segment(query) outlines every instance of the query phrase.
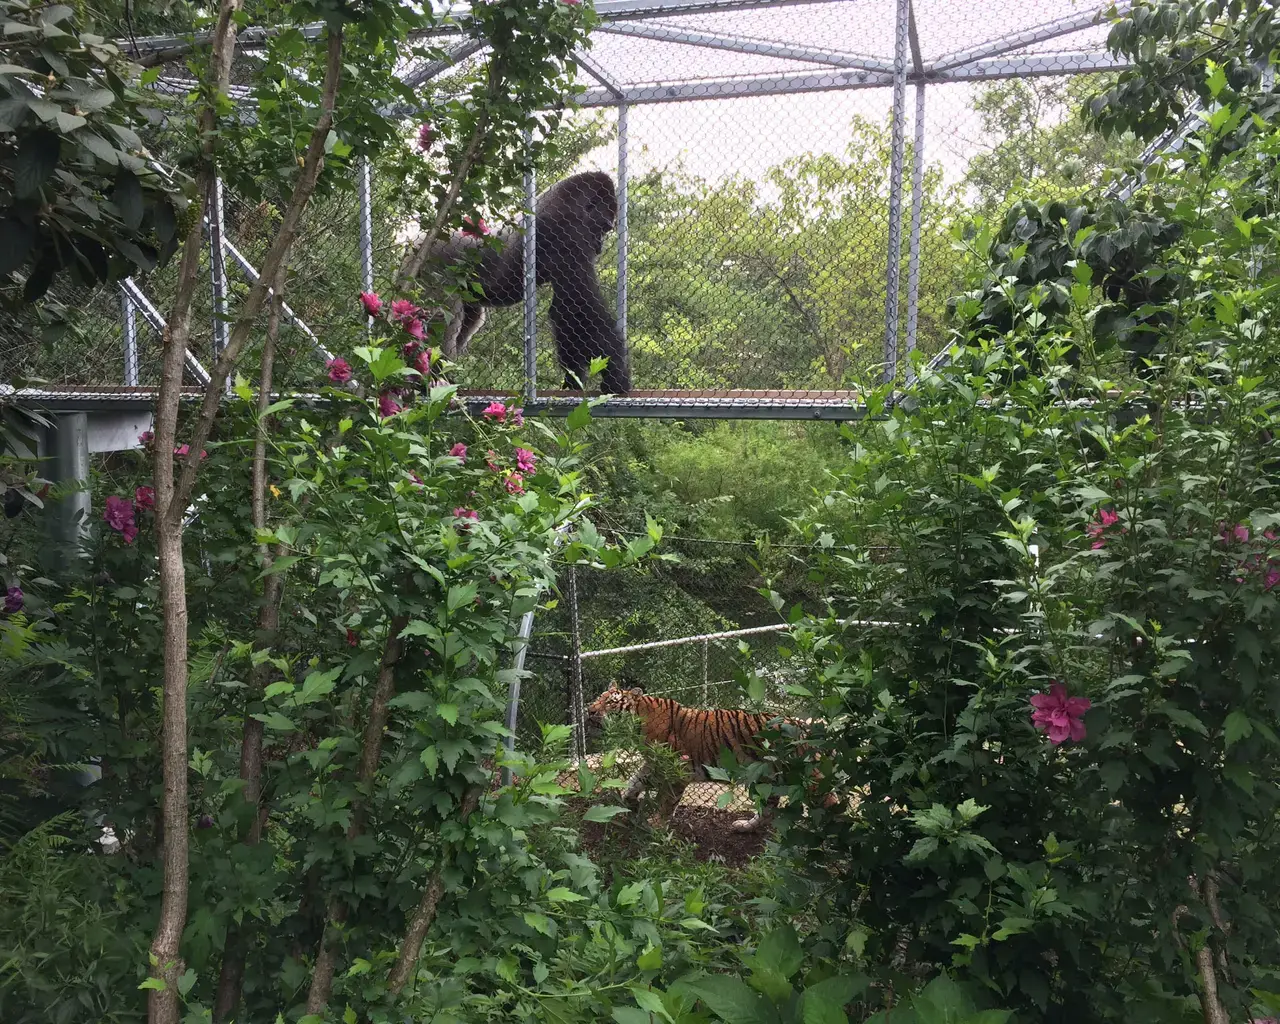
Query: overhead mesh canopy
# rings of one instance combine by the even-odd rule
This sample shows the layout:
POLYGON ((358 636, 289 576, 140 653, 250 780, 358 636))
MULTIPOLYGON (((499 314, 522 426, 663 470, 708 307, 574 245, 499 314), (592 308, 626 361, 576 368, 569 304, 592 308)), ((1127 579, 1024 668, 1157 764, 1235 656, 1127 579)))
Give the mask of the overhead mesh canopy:
MULTIPOLYGON (((1079 190, 1097 183, 1108 142, 1093 139, 1095 152, 1027 154, 1121 63, 1106 51, 1108 4, 1093 0, 998 0, 980 6, 953 0, 838 0, 770 4, 682 0, 599 0, 600 23, 576 63, 584 91, 566 125, 573 165, 541 168, 537 194, 573 173, 602 170, 614 184, 618 209, 593 261, 577 237, 571 252, 551 219, 535 240, 539 289, 523 286, 474 333, 451 378, 475 398, 518 391, 530 399, 566 404, 565 369, 624 344, 631 392, 600 411, 636 415, 855 416, 865 383, 905 373, 909 351, 936 352, 947 343, 945 300, 957 290, 964 267, 951 238, 959 219, 998 212, 1014 186, 1045 175, 1079 190), (582 275, 593 267, 598 290, 582 275)), ((354 297, 364 288, 387 289, 419 211, 396 174, 357 165, 351 188, 330 190, 313 201, 289 267, 282 386, 304 388, 322 377, 324 355, 361 343, 366 325, 354 297)), ((55 292, 71 327, 57 338, 44 338, 35 314, 0 325, 0 379, 47 393, 153 386, 158 379, 158 342, 175 266, 115 289, 55 292)), ((205 257, 209 284, 197 294, 188 382, 197 384, 225 334, 224 317, 253 276, 271 238, 271 211, 227 188, 205 257)), ((467 7, 459 5, 438 37, 446 58, 406 60, 400 74, 416 87, 448 89, 484 65, 484 46, 466 36, 467 7)), ((495 211, 495 224, 506 224, 510 268, 523 277, 520 210, 495 211)), ((244 84, 256 58, 251 34, 239 49, 235 81, 244 84)), ((184 91, 188 71, 169 65, 160 86, 184 91)), ((412 113, 388 112, 403 122, 407 144, 416 126, 412 113)), ((179 40, 150 39, 141 48, 159 52, 179 40)))

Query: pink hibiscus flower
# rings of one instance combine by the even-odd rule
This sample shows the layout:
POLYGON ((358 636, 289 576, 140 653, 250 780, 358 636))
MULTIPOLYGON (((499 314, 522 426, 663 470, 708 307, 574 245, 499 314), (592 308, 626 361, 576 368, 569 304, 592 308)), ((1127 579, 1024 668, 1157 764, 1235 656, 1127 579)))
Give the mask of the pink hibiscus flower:
POLYGON ((532 473, 536 467, 537 458, 533 452, 525 448, 517 447, 515 450, 515 459, 517 468, 521 473, 526 474, 532 473))
POLYGON ((144 510, 153 510, 155 506, 155 492, 153 488, 149 486, 139 486, 135 492, 135 503, 136 507, 144 510))
POLYGON ((344 383, 350 380, 353 376, 351 368, 345 359, 339 357, 335 357, 327 362, 328 376, 331 382, 338 383, 344 383))
POLYGON ((394 391, 385 391, 380 394, 378 399, 379 411, 382 418, 387 418, 395 415, 401 411, 401 406, 394 391))
POLYGON ((419 308, 413 303, 405 298, 391 301, 391 318, 396 321, 402 322, 413 318, 419 313, 419 308))
POLYGON ((465 462, 467 456, 467 446, 460 442, 453 444, 448 454, 465 462))
POLYGON ((375 316, 381 311, 383 303, 380 297, 375 292, 361 292, 359 298, 363 305, 368 316, 375 316))
POLYGON ((498 401, 494 401, 487 406, 482 412, 482 416, 486 418, 500 423, 505 422, 507 415, 507 410, 503 402, 498 401))
POLYGON ((1037 730, 1046 732, 1052 745, 1058 745, 1068 739, 1078 742, 1085 738, 1086 732, 1082 719, 1091 706, 1089 698, 1068 697, 1066 687, 1057 681, 1050 685, 1050 693, 1032 695, 1030 701, 1034 709, 1031 721, 1037 730))

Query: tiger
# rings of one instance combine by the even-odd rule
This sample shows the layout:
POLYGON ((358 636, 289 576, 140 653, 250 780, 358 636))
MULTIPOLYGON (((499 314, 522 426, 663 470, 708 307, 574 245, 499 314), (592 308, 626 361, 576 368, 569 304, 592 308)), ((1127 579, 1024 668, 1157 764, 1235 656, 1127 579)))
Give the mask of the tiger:
MULTIPOLYGON (((676 784, 664 805, 674 809, 690 781, 708 782, 707 765, 718 765, 721 748, 728 748, 740 763, 760 760, 764 752, 759 744, 760 734, 779 722, 805 733, 814 721, 727 709, 697 709, 683 705, 671 698, 645 695, 640 687, 621 689, 615 680, 586 709, 588 719, 597 727, 608 714, 631 713, 640 719, 645 739, 650 743, 664 743, 687 758, 692 768, 692 778, 676 784)), ((623 802, 634 807, 651 769, 646 760, 633 774, 622 794, 623 802)), ((762 807, 749 819, 735 820, 731 825, 732 831, 747 833, 758 831, 770 818, 769 811, 762 807)), ((768 797, 766 804, 770 810, 777 805, 778 796, 768 797)))

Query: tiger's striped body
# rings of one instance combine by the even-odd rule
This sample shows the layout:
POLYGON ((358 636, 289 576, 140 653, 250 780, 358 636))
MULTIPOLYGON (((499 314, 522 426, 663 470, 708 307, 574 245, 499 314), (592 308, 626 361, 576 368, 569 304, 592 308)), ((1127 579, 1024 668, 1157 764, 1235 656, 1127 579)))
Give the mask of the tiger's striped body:
MULTIPOLYGON (((645 695, 639 688, 621 689, 613 682, 585 710, 597 723, 610 713, 632 713, 640 719, 646 742, 666 744, 689 759, 693 781, 708 781, 706 767, 719 764, 721 749, 730 749, 739 763, 759 760, 763 752, 761 734, 780 723, 804 730, 809 722, 736 710, 690 708, 670 698, 645 695)), ((633 776, 623 792, 624 802, 634 804, 643 789, 650 767, 646 761, 633 776)), ((735 831, 754 832, 766 822, 767 814, 762 810, 749 819, 735 821, 732 826, 735 831)), ((671 809, 679 802, 685 783, 671 796, 671 809)), ((775 796, 768 801, 772 805, 778 801, 775 796)))

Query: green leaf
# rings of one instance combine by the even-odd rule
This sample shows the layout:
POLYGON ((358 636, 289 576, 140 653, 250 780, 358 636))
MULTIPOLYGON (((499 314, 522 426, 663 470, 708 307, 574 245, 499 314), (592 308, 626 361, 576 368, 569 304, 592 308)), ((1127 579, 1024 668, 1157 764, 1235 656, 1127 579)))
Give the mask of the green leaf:
POLYGON ((663 959, 661 946, 651 946, 637 958, 637 966, 641 971, 657 970, 661 968, 663 959))
POLYGON ((607 822, 622 814, 628 813, 628 808, 615 805, 598 804, 591 807, 584 813, 583 820, 590 822, 607 822))
POLYGON ((259 579, 264 578, 268 576, 278 574, 285 571, 295 564, 304 560, 305 556, 295 555, 289 555, 276 558, 268 568, 260 574, 259 579))
POLYGON ((591 409, 588 401, 584 400, 570 412, 566 419, 566 426, 569 431, 577 430, 587 425, 591 420, 591 409))
POLYGON ((30 108, 26 98, 16 97, 0 100, 0 133, 5 133, 13 131, 23 122, 30 108))
POLYGON ((773 930, 761 940, 753 957, 755 963, 764 965, 779 973, 784 978, 790 979, 799 969, 803 961, 803 955, 796 932, 789 924, 773 930))
POLYGON ((295 725, 290 719, 279 712, 272 712, 268 714, 255 714, 250 716, 263 723, 266 728, 284 732, 295 730, 295 725))
POLYGON ((437 704, 436 711, 439 716, 451 725, 456 725, 458 718, 458 709, 456 704, 448 703, 437 704))
POLYGON ((843 1007, 868 987, 868 978, 861 976, 834 976, 805 989, 801 999, 801 1019, 804 1024, 847 1024, 848 1019, 843 1007))
POLYGON ((577 902, 586 900, 586 897, 565 887, 556 887, 547 891, 545 895, 548 900, 552 902, 577 902))
POLYGON ((165 991, 167 986, 164 980, 156 977, 149 977, 137 986, 139 990, 146 990, 165 991))
POLYGON ((647 1011, 634 1007, 614 1007, 611 1011, 612 1019, 619 1024, 653 1024, 652 1015, 647 1011))
POLYGON ((433 779, 437 773, 439 765, 438 753, 434 745, 424 749, 419 758, 433 779))
POLYGON ((35 196, 56 168, 60 154, 61 140, 57 134, 44 128, 39 128, 22 139, 13 162, 14 195, 19 198, 29 198, 35 196))
POLYGON ((95 112, 103 109, 116 101, 116 94, 108 89, 95 89, 77 98, 76 105, 79 109, 85 112, 95 112))
POLYGON ((73 132, 87 124, 87 120, 83 117, 69 112, 61 111, 56 117, 56 122, 59 130, 64 134, 69 134, 73 132))
POLYGON ((550 919, 542 914, 530 912, 524 912, 523 917, 524 921, 532 928, 544 935, 549 937, 553 937, 554 933, 553 925, 550 919))
POLYGON ((760 993, 754 991, 738 978, 721 975, 710 975, 683 981, 682 985, 698 998, 714 1013, 728 1024, 780 1024, 777 1012, 760 993))
POLYGON ((630 985, 629 989, 639 1005, 645 1011, 670 1021, 671 1017, 658 994, 653 991, 641 988, 637 985, 630 985))
POLYGON ((462 585, 449 588, 447 599, 447 609, 451 613, 462 607, 473 603, 478 591, 478 583, 472 582, 462 585))
POLYGON ((1253 725, 1245 712, 1238 708, 1229 713, 1224 722, 1224 737, 1225 745, 1228 749, 1242 739, 1248 738, 1253 732, 1253 725))
POLYGON ((135 230, 141 225, 144 211, 144 202, 141 184, 133 172, 122 166, 117 171, 112 197, 123 222, 129 230, 135 230))

